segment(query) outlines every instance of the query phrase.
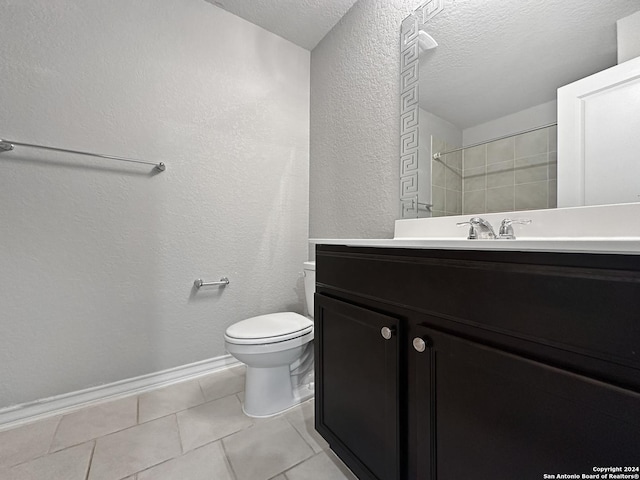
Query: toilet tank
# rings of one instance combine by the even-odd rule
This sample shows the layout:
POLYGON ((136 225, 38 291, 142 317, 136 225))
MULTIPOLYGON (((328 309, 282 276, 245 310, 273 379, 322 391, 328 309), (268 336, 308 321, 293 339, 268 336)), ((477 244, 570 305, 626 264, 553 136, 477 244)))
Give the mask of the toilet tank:
POLYGON ((304 262, 303 270, 304 276, 304 285, 307 308, 309 316, 313 318, 314 314, 314 304, 315 282, 315 262, 304 262))

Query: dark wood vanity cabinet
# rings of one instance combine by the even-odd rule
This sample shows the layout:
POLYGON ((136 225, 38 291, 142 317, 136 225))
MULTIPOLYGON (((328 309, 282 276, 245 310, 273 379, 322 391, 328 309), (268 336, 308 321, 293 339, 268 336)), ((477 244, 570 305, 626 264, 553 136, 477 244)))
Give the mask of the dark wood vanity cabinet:
POLYGON ((317 364, 317 375, 322 378, 322 407, 318 413, 318 420, 331 444, 338 442, 343 450, 348 451, 355 463, 349 465, 362 478, 400 479, 401 450, 399 445, 401 420, 401 400, 398 395, 401 377, 398 332, 401 327, 398 319, 324 296, 316 296, 316 304, 322 320, 321 361, 317 364), (380 335, 383 328, 389 328, 390 339, 386 340, 380 335))
POLYGON ((360 479, 497 480, 553 478, 544 476, 595 474, 594 467, 639 467, 640 459, 640 257, 620 255, 391 249, 318 245, 316 253, 316 428, 360 479))

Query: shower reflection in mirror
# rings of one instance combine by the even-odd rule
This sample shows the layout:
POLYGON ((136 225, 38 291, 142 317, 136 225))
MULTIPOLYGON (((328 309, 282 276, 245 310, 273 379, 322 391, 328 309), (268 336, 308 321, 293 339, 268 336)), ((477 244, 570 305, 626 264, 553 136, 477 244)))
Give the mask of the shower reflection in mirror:
POLYGON ((434 135, 424 144, 433 154, 423 153, 432 158, 431 167, 431 192, 425 192, 422 198, 432 198, 432 207, 428 209, 418 208, 419 217, 472 214, 507 211, 552 208, 556 207, 557 150, 556 125, 552 124, 518 134, 462 148, 455 144, 434 135))

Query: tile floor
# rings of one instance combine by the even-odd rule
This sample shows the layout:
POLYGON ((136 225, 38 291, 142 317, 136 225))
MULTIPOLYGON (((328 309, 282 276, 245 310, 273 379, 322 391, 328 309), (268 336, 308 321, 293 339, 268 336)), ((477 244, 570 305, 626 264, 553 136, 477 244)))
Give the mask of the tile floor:
POLYGON ((241 410, 244 384, 244 367, 235 367, 202 377, 141 394, 89 407, 65 415, 50 418, 0 433, 0 480, 306 480, 352 480, 356 478, 329 449, 327 444, 313 429, 313 399, 269 420, 246 417, 241 410))

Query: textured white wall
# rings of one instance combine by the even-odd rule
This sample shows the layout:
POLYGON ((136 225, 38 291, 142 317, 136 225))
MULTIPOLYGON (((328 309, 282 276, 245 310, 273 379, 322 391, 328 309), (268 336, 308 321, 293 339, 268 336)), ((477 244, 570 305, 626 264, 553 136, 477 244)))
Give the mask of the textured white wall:
MULTIPOLYGON (((308 0, 223 0, 224 8, 228 11, 264 28, 309 50, 313 49, 324 36, 350 8, 357 0, 332 0, 328 1, 308 0)), ((205 0, 214 4, 220 0, 205 0)))
MULTIPOLYGON (((429 151, 429 146, 432 136, 452 146, 462 146, 462 130, 445 120, 430 113, 420 108, 419 113, 420 117, 419 121, 420 129, 420 146, 421 150, 424 144, 429 151)), ((437 152, 426 152, 426 159, 430 160, 432 154, 437 152)))
POLYGON ((384 238, 393 236, 394 220, 399 217, 399 43, 401 21, 422 2, 409 0, 359 0, 311 53, 311 94, 310 237, 361 238, 384 238))
POLYGON ((308 209, 309 52, 201 0, 88 1, 60 0, 2 0, 0 22, 0 137, 166 162, 168 171, 152 176, 150 168, 21 148, 0 155, 0 407, 127 378, 224 354, 223 332, 229 324, 249 316, 283 310, 303 311, 302 263, 307 257, 308 209), (193 290, 193 279, 215 280, 226 274, 232 282, 226 289, 193 290))
POLYGON ((622 63, 638 56, 640 56, 640 11, 639 11, 617 21, 617 29, 618 63, 622 63))

